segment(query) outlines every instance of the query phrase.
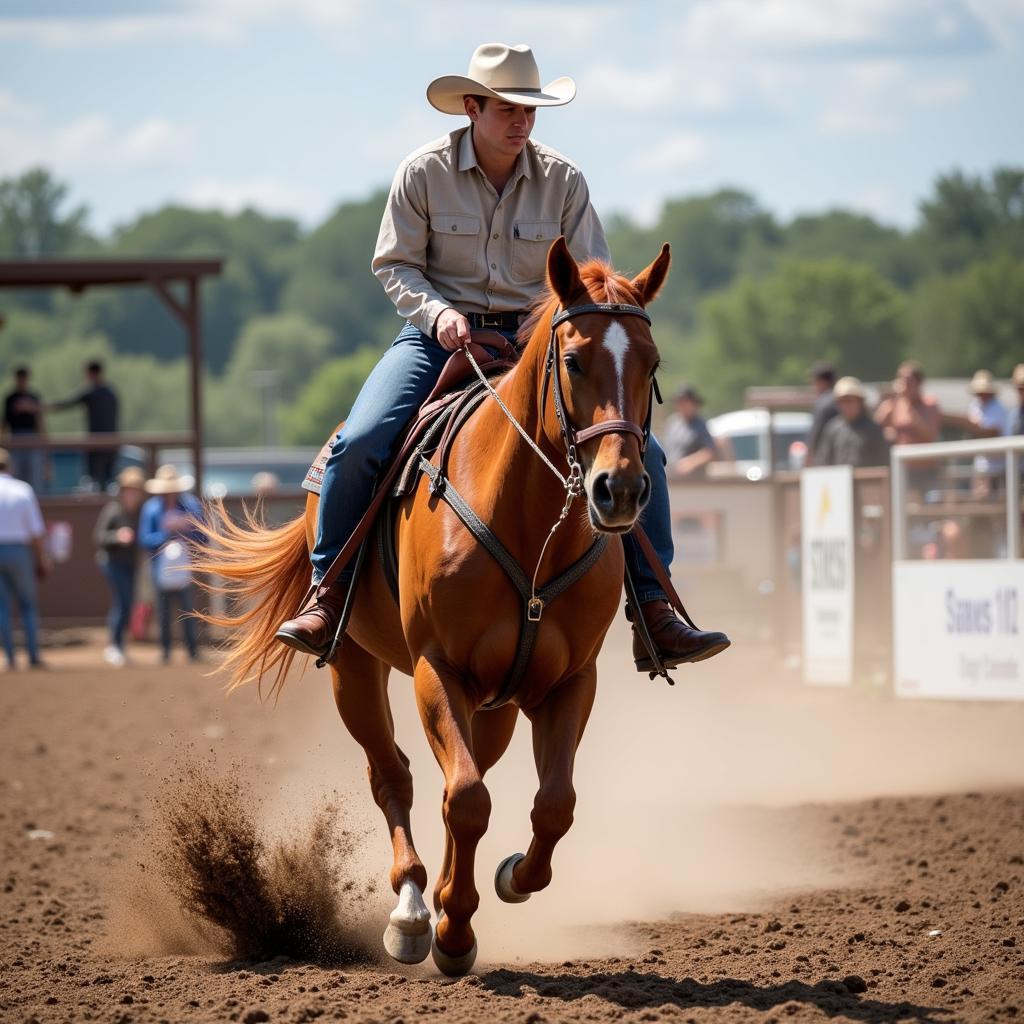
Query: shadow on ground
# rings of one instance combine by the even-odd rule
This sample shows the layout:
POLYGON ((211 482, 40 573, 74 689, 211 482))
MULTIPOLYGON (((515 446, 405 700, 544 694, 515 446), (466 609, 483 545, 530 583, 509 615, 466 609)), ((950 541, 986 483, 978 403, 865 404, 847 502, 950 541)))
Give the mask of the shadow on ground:
POLYGON ((498 969, 481 976, 482 986, 496 994, 518 997, 529 987, 542 997, 572 1001, 591 995, 631 1010, 669 1005, 682 1009, 721 1007, 736 1003, 758 1010, 767 1010, 786 1003, 813 1005, 829 1016, 842 1015, 851 1019, 869 1022, 908 1020, 938 1024, 952 1011, 943 1008, 914 1005, 908 1002, 890 1003, 861 997, 851 992, 843 981, 824 979, 813 985, 795 980, 776 985, 761 986, 740 980, 727 978, 705 984, 689 979, 674 979, 657 974, 632 971, 608 973, 549 975, 498 969))

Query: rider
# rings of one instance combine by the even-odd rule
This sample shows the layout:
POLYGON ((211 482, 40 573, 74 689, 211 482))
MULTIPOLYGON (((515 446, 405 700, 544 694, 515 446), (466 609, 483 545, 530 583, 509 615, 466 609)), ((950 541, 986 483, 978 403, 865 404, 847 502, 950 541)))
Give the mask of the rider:
MULTIPOLYGON (((311 555, 314 585, 318 584, 358 523, 371 498, 375 478, 403 430, 433 388, 449 355, 470 340, 470 329, 489 328, 513 340, 527 309, 545 286, 547 249, 562 234, 576 260, 609 260, 609 249, 581 171, 561 154, 530 138, 537 108, 570 103, 576 92, 573 80, 563 76, 543 87, 531 48, 485 43, 474 52, 467 76, 443 76, 428 85, 427 100, 444 114, 466 114, 472 123, 418 149, 399 165, 383 216, 372 269, 407 324, 369 376, 335 440, 323 477, 315 547, 311 555)), ((729 645, 723 633, 697 631, 677 618, 633 537, 626 535, 623 543, 644 619, 666 667, 709 657, 729 645)), ((277 639, 307 653, 323 654, 336 631, 352 569, 348 565, 333 585, 317 588, 315 604, 279 628, 277 639)), ((643 516, 644 527, 666 569, 672 564, 673 548, 664 455, 652 436, 644 463, 651 480, 651 497, 643 516)), ((634 655, 639 664, 649 657, 634 636, 634 655)))

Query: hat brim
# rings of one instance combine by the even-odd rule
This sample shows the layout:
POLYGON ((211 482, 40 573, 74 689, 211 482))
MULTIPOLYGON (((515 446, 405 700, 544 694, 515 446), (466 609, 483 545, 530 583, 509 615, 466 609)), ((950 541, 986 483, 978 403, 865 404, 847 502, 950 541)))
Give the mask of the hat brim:
POLYGON ((194 477, 190 475, 184 475, 172 480, 163 480, 153 479, 146 482, 145 489, 147 493, 159 495, 166 494, 183 493, 192 489, 195 482, 194 477))
POLYGON ((533 107, 550 107, 564 105, 572 101, 576 94, 576 85, 572 78, 564 76, 552 81, 539 90, 493 90, 468 77, 451 75, 437 78, 428 85, 426 95, 430 104, 443 113, 458 115, 466 113, 463 98, 467 95, 482 95, 518 105, 533 107))

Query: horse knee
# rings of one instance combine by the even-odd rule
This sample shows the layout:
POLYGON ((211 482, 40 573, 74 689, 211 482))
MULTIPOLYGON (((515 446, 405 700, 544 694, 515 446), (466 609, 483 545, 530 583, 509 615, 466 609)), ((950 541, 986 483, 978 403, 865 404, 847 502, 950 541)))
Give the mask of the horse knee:
POLYGON ((542 788, 536 796, 531 817, 534 833, 552 841, 560 840, 570 829, 573 823, 576 795, 572 785, 542 788))
POLYGON ((454 837, 469 839, 478 839, 486 832, 491 808, 491 801, 488 790, 481 779, 477 778, 472 780, 452 785, 446 793, 443 811, 446 824, 454 837))

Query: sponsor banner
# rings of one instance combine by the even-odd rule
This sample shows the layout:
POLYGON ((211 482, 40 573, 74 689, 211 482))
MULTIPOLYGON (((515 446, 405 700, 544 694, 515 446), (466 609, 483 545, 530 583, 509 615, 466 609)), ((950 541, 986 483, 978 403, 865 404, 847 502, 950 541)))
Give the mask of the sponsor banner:
POLYGON ((852 682, 854 598, 853 475, 851 466, 808 468, 801 472, 802 584, 804 673, 805 683, 825 685, 848 685, 852 682))
POLYGON ((1024 561, 921 561, 894 563, 894 621, 895 693, 901 697, 1000 700, 1024 700, 1024 561))

